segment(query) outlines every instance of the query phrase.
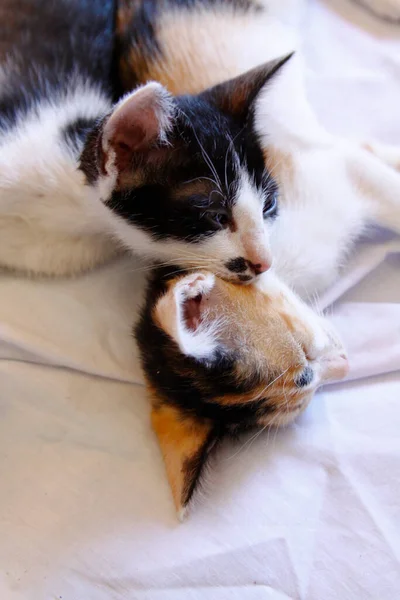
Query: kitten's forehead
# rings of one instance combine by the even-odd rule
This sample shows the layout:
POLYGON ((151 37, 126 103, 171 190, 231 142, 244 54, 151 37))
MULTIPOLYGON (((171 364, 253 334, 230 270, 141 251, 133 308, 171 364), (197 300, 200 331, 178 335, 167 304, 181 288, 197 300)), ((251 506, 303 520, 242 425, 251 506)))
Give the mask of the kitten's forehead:
POLYGON ((201 97, 189 96, 181 96, 176 99, 178 110, 178 119, 177 124, 178 128, 189 134, 194 131, 199 142, 207 144, 216 145, 217 138, 223 145, 227 147, 229 138, 237 136, 243 130, 243 126, 238 123, 230 116, 223 113, 210 103, 201 97))
POLYGON ((223 180, 237 176, 240 166, 245 166, 252 170, 265 171, 264 157, 251 123, 244 125, 235 120, 232 116, 223 113, 210 103, 200 97, 183 96, 178 99, 178 118, 173 133, 176 141, 184 139, 187 151, 196 153, 201 159, 203 169, 210 169, 210 161, 223 180))

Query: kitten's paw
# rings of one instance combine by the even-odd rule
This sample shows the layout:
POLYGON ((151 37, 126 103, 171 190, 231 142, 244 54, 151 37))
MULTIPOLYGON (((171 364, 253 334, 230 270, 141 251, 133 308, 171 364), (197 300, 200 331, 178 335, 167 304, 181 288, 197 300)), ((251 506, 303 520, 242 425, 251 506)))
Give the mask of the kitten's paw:
POLYGON ((215 279, 214 275, 210 273, 193 273, 182 278, 176 285, 175 291, 182 299, 191 299, 209 292, 214 285, 215 279))
POLYGON ((400 0, 357 0, 357 3, 368 10, 368 11, 376 16, 385 20, 394 21, 400 21, 400 0))
POLYGON ((400 146, 379 143, 373 142, 367 142, 362 144, 363 148, 375 156, 383 162, 394 169, 400 172, 400 146))

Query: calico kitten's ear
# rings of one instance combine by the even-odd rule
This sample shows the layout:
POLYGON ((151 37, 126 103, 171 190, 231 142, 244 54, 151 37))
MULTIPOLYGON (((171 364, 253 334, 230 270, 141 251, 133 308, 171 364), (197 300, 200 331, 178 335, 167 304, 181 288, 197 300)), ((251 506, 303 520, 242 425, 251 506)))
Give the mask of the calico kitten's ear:
POLYGON ((154 310, 154 316, 157 323, 176 343, 183 354, 198 359, 204 359, 212 356, 216 348, 215 329, 215 324, 207 322, 203 318, 206 313, 208 304, 215 291, 215 276, 208 272, 197 272, 186 275, 170 286, 166 293, 159 299, 154 310))
POLYGON ((215 424, 208 420, 202 420, 186 415, 176 407, 164 404, 155 405, 152 410, 152 426, 157 436, 164 460, 168 478, 179 519, 183 520, 189 503, 200 480, 210 452, 218 440, 218 430, 215 424))
POLYGON ((218 107, 221 111, 229 114, 240 120, 245 120, 252 106, 258 95, 264 87, 282 67, 293 55, 293 52, 287 55, 259 66, 237 77, 217 85, 205 91, 202 95, 218 107))
POLYGON ((167 143, 168 133, 172 125, 175 114, 175 105, 173 99, 165 88, 160 83, 150 82, 125 96, 92 132, 88 137, 81 158, 81 167, 90 182, 96 181, 98 175, 120 174, 132 167, 135 161, 145 157, 151 150, 167 143))

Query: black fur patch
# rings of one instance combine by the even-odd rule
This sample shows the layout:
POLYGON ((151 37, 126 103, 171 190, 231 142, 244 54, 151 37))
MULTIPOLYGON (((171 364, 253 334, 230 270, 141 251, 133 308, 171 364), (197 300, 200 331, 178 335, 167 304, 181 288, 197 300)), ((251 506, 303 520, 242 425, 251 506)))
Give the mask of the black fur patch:
POLYGON ((168 138, 174 151, 161 149, 154 165, 141 163, 138 156, 138 166, 143 167, 145 183, 141 187, 114 192, 107 204, 115 213, 149 233, 156 239, 174 238, 196 243, 222 229, 209 217, 210 211, 214 214, 220 210, 227 218, 226 227, 237 227, 233 222, 232 210, 236 202, 241 171, 246 171, 250 179, 265 197, 276 192, 277 186, 266 170, 262 150, 252 126, 246 126, 218 110, 204 97, 182 96, 177 99, 178 117, 168 138), (187 197, 177 196, 177 190, 184 181, 204 181, 204 193, 197 193, 187 197), (210 179, 214 181, 212 194, 210 194, 210 179))
POLYGON ((118 9, 116 51, 117 61, 121 61, 121 57, 125 57, 129 65, 126 79, 130 82, 125 81, 125 90, 128 83, 130 89, 134 88, 141 82, 140 71, 140 60, 146 61, 153 60, 161 56, 161 48, 156 36, 156 26, 161 7, 159 0, 148 0, 144 1, 130 0, 120 0, 118 9), (132 47, 138 49, 137 55, 137 60, 134 65, 130 59, 130 52, 132 47))
POLYGON ((225 266, 231 271, 235 273, 242 273, 246 271, 248 267, 247 263, 245 259, 241 257, 238 257, 227 262, 225 266))
POLYGON ((67 145, 77 152, 81 149, 91 130, 95 127, 96 123, 96 119, 90 119, 79 117, 76 120, 67 125, 62 134, 63 138, 67 145))
POLYGON ((0 91, 0 126, 3 130, 16 124, 19 118, 43 100, 56 100, 58 95, 70 89, 73 78, 78 76, 90 82, 110 96, 115 76, 112 69, 114 46, 114 23, 115 11, 114 0, 2 0, 0 7, 0 59, 2 65, 6 64, 7 75, 0 91))
POLYGON ((82 170, 86 177, 87 183, 94 186, 100 175, 100 167, 101 163, 99 153, 99 148, 101 141, 101 137, 103 130, 103 122, 98 122, 89 132, 86 138, 84 147, 79 160, 79 168, 82 170))
POLYGON ((246 275, 240 275, 242 274, 238 275, 238 279, 243 283, 251 281, 253 279, 252 276, 246 275))
POLYGON ((184 480, 186 483, 182 492, 181 503, 182 501, 182 506, 186 506, 191 499, 196 488, 199 484, 199 478, 208 459, 211 450, 214 450, 220 439, 221 433, 217 423, 212 429, 207 437, 207 440, 196 454, 185 461, 183 465, 184 476, 184 480))

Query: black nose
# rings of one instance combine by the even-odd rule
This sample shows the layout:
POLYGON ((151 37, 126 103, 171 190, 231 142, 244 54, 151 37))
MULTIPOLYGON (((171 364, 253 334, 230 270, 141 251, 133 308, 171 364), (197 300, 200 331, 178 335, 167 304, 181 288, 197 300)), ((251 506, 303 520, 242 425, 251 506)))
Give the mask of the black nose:
POLYGON ((255 275, 259 275, 266 271, 270 268, 270 264, 265 262, 254 263, 249 260, 247 260, 243 257, 239 257, 232 259, 225 263, 226 268, 232 272, 238 274, 242 274, 249 270, 255 275))
POLYGON ((297 376, 294 381, 296 387, 301 388, 305 387, 311 383, 313 379, 314 375, 313 371, 311 367, 306 367, 301 374, 297 376))
POLYGON ((242 257, 239 257, 232 259, 226 263, 225 264, 226 268, 235 273, 243 273, 247 270, 248 266, 248 264, 246 260, 242 257))

